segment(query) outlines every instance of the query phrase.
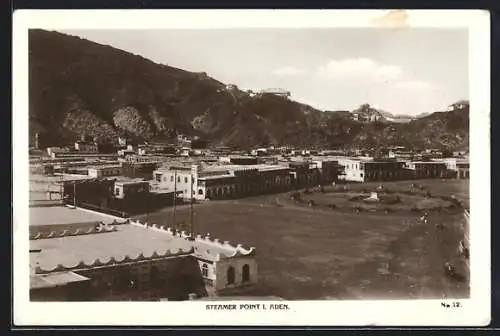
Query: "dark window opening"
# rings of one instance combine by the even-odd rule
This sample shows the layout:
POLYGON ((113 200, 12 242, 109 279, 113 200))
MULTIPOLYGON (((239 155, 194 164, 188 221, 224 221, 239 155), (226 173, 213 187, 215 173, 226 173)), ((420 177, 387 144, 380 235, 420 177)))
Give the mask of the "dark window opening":
POLYGON ((248 264, 245 264, 242 269, 242 282, 246 282, 250 281, 250 268, 248 264))
POLYGON ((235 271, 233 267, 231 266, 230 266, 227 271, 227 284, 234 284, 235 282, 235 271))

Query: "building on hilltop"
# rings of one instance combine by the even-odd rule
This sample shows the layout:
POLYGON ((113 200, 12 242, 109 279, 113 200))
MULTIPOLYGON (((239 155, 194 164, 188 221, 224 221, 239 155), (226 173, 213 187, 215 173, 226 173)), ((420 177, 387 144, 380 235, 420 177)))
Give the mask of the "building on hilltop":
POLYGON ((288 98, 291 96, 291 92, 281 88, 266 88, 268 89, 263 89, 259 91, 258 92, 259 95, 269 94, 281 97, 288 98))

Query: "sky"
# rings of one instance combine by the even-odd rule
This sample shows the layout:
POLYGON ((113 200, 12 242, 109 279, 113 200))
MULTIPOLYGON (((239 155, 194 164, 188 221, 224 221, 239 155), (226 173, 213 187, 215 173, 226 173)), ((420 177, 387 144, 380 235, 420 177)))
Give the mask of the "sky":
POLYGON ((206 72, 209 76, 226 84, 235 84, 241 89, 283 88, 291 92, 291 99, 308 104, 320 110, 351 110, 365 103, 395 114, 416 115, 420 113, 438 111, 461 99, 469 99, 468 76, 468 34, 466 29, 413 28, 409 29, 354 28, 306 29, 253 29, 117 30, 61 30, 60 32, 73 35, 140 55, 155 62, 194 72, 206 72))

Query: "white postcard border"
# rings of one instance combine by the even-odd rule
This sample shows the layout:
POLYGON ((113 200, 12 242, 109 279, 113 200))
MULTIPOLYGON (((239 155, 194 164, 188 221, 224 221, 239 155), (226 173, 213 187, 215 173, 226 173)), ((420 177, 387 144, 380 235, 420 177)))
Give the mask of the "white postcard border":
MULTIPOLYGON (((17 10, 13 17, 13 241, 14 325, 163 325, 167 326, 196 325, 216 326, 221 325, 348 326, 376 325, 393 326, 425 325, 436 326, 480 326, 489 324, 491 303, 490 226, 490 62, 489 13, 485 11, 460 10, 446 11, 404 11, 404 21, 391 22, 394 29, 405 29, 419 27, 469 27, 470 77, 470 161, 471 167, 470 184, 471 298, 462 300, 332 301, 286 301, 290 310, 206 310, 206 305, 216 302, 149 302, 47 303, 29 302, 28 209, 29 192, 28 135, 28 28, 57 29, 168 29, 177 28, 192 29, 215 28, 300 28, 383 27, 379 20, 388 11, 319 10, 89 10, 17 10), (442 308, 442 302, 452 304, 460 301, 461 308, 442 308)), ((251 302, 233 302, 237 305, 251 302)))

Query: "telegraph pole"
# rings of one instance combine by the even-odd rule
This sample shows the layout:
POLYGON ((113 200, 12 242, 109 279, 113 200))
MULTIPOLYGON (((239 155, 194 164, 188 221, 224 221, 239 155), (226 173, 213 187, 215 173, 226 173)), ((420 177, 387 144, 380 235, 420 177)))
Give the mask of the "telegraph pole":
POLYGON ((190 187, 191 185, 190 194, 191 192, 190 199, 190 234, 191 238, 194 238, 193 223, 193 210, 194 212, 193 205, 193 176, 191 173, 190 187))
POLYGON ((177 176, 177 172, 174 168, 174 188, 173 205, 173 220, 174 230, 178 229, 177 228, 176 217, 176 198, 177 176))
POLYGON ((73 204, 76 209, 76 179, 73 183, 73 204))
POLYGON ((64 196, 64 182, 63 175, 61 175, 60 178, 60 183, 59 181, 60 189, 60 195, 61 203, 64 207, 65 203, 64 196))

